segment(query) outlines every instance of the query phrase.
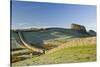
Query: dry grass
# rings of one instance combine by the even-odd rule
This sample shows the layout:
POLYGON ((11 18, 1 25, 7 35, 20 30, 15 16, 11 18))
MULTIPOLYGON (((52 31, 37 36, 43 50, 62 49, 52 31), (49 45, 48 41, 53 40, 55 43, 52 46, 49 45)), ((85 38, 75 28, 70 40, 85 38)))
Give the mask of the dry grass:
POLYGON ((56 48, 52 49, 49 51, 47 52, 50 53, 51 53, 60 49, 71 47, 78 46, 82 46, 80 45, 85 46, 92 45, 96 44, 96 37, 86 37, 88 38, 83 38, 73 39, 65 43, 60 46, 59 46, 56 48))
MULTIPOLYGON (((46 52, 47 53, 39 56, 32 55, 34 56, 30 58, 29 59, 25 58, 16 57, 16 56, 11 58, 13 59, 12 61, 12 63, 13 61, 12 66, 26 66, 33 65, 48 64, 52 64, 65 63, 69 63, 88 62, 96 61, 96 37, 86 37, 88 38, 83 38, 73 39, 69 41, 68 41, 65 43, 61 45, 46 52)), ((48 47, 47 45, 46 47, 48 47)))

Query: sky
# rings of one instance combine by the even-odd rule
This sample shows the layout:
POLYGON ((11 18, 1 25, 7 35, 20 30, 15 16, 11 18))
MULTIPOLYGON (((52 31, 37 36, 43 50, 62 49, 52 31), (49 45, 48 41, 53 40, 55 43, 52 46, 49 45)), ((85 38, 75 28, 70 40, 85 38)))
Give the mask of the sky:
POLYGON ((20 1, 12 1, 12 10, 11 19, 12 17, 11 25, 13 29, 31 28, 41 28, 56 27, 66 28, 70 28, 70 26, 72 23, 76 23, 77 24, 84 25, 88 31, 89 30, 91 29, 96 31, 96 6, 94 5, 84 5, 68 4, 50 3, 36 2, 20 1))

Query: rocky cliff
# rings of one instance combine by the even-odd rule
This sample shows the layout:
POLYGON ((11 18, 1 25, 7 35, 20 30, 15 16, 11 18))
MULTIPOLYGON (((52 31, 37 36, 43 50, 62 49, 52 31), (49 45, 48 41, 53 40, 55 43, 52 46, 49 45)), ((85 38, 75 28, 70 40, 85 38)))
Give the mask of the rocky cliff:
POLYGON ((75 30, 82 31, 86 32, 86 28, 82 25, 76 24, 71 24, 71 29, 75 30))

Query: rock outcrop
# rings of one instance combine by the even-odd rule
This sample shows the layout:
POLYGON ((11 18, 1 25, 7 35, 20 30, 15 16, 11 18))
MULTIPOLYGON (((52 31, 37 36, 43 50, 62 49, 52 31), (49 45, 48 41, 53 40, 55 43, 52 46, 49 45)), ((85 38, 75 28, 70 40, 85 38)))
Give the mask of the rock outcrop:
POLYGON ((83 31, 86 32, 86 28, 82 25, 76 24, 71 24, 71 29, 79 31, 83 31))

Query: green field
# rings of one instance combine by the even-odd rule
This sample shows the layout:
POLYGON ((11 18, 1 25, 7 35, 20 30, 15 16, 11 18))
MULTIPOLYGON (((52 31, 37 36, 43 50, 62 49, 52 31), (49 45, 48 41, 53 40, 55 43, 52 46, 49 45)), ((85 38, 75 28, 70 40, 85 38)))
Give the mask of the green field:
MULTIPOLYGON (((68 47, 66 46, 62 48, 54 48, 56 49, 54 52, 52 48, 52 50, 49 50, 53 52, 48 53, 50 52, 48 51, 47 50, 46 54, 38 56, 34 55, 31 57, 23 61, 19 61, 19 62, 12 63, 12 66, 22 66, 26 65, 24 66, 33 65, 48 64, 54 64, 65 63, 69 63, 84 62, 89 62, 96 61, 96 44, 92 43, 88 44, 82 45, 72 46, 74 47, 68 47)), ((92 39, 93 41, 93 38, 92 39)))

